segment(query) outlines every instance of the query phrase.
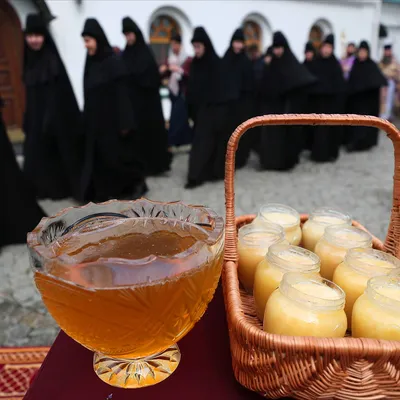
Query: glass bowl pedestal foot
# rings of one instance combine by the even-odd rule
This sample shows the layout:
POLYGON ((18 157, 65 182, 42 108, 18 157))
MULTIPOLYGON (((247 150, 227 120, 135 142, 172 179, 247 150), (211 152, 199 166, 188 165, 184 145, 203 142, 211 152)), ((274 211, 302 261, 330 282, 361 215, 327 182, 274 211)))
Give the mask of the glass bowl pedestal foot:
POLYGON ((94 368, 95 372, 100 379, 106 383, 113 386, 127 389, 140 388, 156 384, 166 379, 175 371, 179 364, 181 356, 179 348, 176 344, 157 354, 141 358, 131 359, 123 359, 111 357, 97 352, 94 355, 94 368))

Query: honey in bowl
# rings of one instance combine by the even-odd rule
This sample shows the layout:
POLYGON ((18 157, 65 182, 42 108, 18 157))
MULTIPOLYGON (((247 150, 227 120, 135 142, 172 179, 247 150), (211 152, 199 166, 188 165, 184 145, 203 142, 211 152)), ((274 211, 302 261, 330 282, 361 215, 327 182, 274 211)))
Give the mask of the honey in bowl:
POLYGON ((142 387, 157 383, 169 376, 179 363, 180 353, 176 343, 189 332, 203 314, 216 289, 221 271, 223 250, 222 222, 218 221, 219 231, 211 225, 209 230, 193 223, 167 218, 149 218, 129 218, 95 225, 89 228, 84 226, 56 239, 39 251, 34 256, 46 254, 45 262, 35 270, 35 282, 49 311, 64 331, 75 340, 95 352, 95 370, 101 379, 112 385, 122 387, 142 387))

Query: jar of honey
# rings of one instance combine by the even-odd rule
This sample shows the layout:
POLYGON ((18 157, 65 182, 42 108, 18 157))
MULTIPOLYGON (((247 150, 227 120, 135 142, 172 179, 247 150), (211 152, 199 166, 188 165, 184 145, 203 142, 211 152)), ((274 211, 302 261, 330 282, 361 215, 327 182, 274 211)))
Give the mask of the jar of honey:
POLYGON ((321 263, 321 268, 320 272, 321 276, 329 280, 333 280, 333 275, 336 268, 343 261, 346 254, 349 249, 358 247, 363 248, 368 248, 372 246, 372 236, 367 232, 361 229, 343 224, 327 227, 322 237, 315 247, 315 253, 320 257, 321 263))
POLYGON ((320 261, 317 255, 300 247, 295 246, 284 243, 280 243, 270 247, 266 256, 257 266, 255 275, 253 291, 257 313, 260 320, 263 320, 265 308, 268 299, 274 290, 278 288, 284 274, 288 272, 298 272, 306 274, 318 274, 320 267, 320 261))
POLYGON ((351 225, 351 217, 348 215, 335 210, 328 207, 322 207, 313 211, 310 215, 308 220, 304 224, 302 228, 302 243, 303 247, 313 252, 317 243, 322 237, 325 230, 328 226, 345 224, 346 225, 351 225))
POLYGON ((279 204, 271 203, 261 207, 259 212, 257 216, 253 222, 253 224, 259 226, 265 224, 274 223, 280 225, 284 229, 285 233, 286 240, 291 244, 296 246, 300 244, 302 236, 302 233, 300 225, 300 216, 298 212, 294 209, 288 206, 283 205, 279 204))
POLYGON ((386 275, 400 267, 400 260, 393 256, 381 251, 368 248, 355 248, 348 251, 343 262, 337 267, 334 273, 333 281, 343 289, 346 294, 346 299, 345 310, 348 320, 348 327, 351 328, 351 320, 352 310, 355 302, 365 291, 369 279, 376 276, 386 275))
POLYGON ((368 281, 367 288, 364 293, 356 301, 353 308, 352 319, 352 333, 353 337, 360 337, 393 340, 400 340, 400 277, 390 276, 381 276, 372 278, 368 281))
POLYGON ((238 236, 238 254, 239 258, 238 267, 238 274, 240 282, 249 293, 253 292, 254 277, 257 265, 262 261, 271 245, 281 242, 285 240, 285 235, 283 230, 279 225, 273 224, 259 227, 248 224, 239 229, 238 236))
POLYGON ((311 279, 302 273, 289 272, 284 275, 282 280, 278 289, 273 292, 267 302, 264 315, 264 331, 275 334, 298 336, 331 337, 344 337, 347 327, 347 319, 344 311, 345 295, 342 289, 332 282, 314 275, 311 279))

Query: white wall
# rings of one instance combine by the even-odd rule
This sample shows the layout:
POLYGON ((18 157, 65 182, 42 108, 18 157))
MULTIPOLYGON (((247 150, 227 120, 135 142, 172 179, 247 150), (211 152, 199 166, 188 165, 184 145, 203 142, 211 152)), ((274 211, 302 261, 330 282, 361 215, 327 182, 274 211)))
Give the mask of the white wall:
MULTIPOLYGON (((109 0, 82 0, 80 5, 76 0, 47 0, 51 13, 57 17, 51 24, 51 29, 68 71, 79 102, 82 104, 82 79, 85 56, 85 52, 80 34, 86 17, 96 17, 102 25, 112 45, 124 48, 124 39, 121 33, 121 21, 124 16, 131 16, 143 30, 144 36, 148 38, 150 24, 156 10, 162 7, 167 7, 171 10, 177 9, 181 11, 179 15, 174 15, 183 28, 183 38, 187 53, 191 52, 190 40, 192 28, 198 25, 204 25, 212 39, 217 52, 221 55, 225 52, 233 32, 249 14, 258 14, 265 21, 266 37, 270 36, 271 31, 282 30, 286 35, 295 54, 302 60, 304 47, 311 27, 317 20, 326 19, 336 37, 336 51, 338 56, 342 54, 341 38, 344 34, 346 41, 358 41, 365 39, 371 42, 374 50, 374 41, 380 16, 380 0, 340 0, 332 1, 272 0, 265 1, 249 0, 215 0, 211 1, 190 0, 109 0)), ((18 10, 28 1, 12 0, 18 10)), ((262 46, 266 47, 270 44, 266 40, 262 46)))
POLYGON ((400 59, 400 4, 396 4, 384 3, 382 6, 381 22, 388 28, 389 37, 393 42, 393 47, 394 53, 399 61, 400 59))

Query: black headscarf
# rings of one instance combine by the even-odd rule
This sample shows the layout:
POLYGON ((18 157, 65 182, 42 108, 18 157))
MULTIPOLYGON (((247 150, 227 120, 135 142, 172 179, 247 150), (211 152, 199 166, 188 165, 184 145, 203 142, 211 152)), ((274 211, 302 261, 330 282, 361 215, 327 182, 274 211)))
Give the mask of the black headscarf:
POLYGON ((194 57, 191 66, 189 77, 187 96, 187 100, 190 105, 194 106, 202 104, 219 103, 229 99, 232 94, 223 71, 222 61, 216 53, 212 43, 206 31, 203 27, 196 27, 193 34, 192 43, 196 42, 201 43, 205 46, 205 54, 200 58, 194 57))
POLYGON ((160 75, 158 70, 158 66, 155 60, 152 52, 148 45, 145 42, 142 32, 136 23, 129 17, 125 17, 122 21, 122 33, 134 33, 136 37, 136 42, 132 45, 126 45, 125 49, 122 55, 129 74, 135 78, 137 85, 149 87, 159 87, 161 83, 160 75))
POLYGON ((97 49, 95 54, 91 56, 87 54, 84 72, 84 91, 99 86, 126 74, 126 72, 122 67, 123 64, 115 61, 117 57, 108 41, 104 31, 98 21, 93 18, 88 18, 85 22, 81 36, 88 36, 94 38, 97 44, 97 49))
POLYGON ((267 56, 271 56, 272 58, 273 54, 273 47, 272 45, 268 47, 265 53, 264 57, 267 56))
POLYGON ((254 80, 253 67, 251 61, 246 55, 245 48, 238 54, 234 52, 232 46, 234 41, 240 41, 245 42, 244 33, 242 28, 238 28, 231 37, 230 45, 225 54, 223 60, 223 68, 225 72, 235 99, 239 99, 243 94, 252 92, 254 88, 254 80))
MULTIPOLYGON (((348 85, 348 89, 349 93, 353 94, 378 89, 383 86, 387 86, 387 81, 378 66, 369 56, 365 61, 361 61, 358 57, 355 60, 349 76, 348 85)), ((363 49, 367 50, 369 55, 370 49, 369 45, 365 40, 360 43, 359 49, 363 49)))
POLYGON ((315 48, 312 42, 310 41, 308 41, 305 46, 304 53, 310 52, 314 52, 313 53, 315 57, 315 48))
POLYGON ((52 80, 60 74, 60 66, 61 60, 58 51, 45 23, 39 14, 29 14, 26 20, 25 35, 32 34, 44 35, 44 42, 42 47, 40 50, 36 51, 30 48, 24 39, 24 54, 23 77, 24 83, 29 86, 46 83, 52 80))
MULTIPOLYGON (((344 81, 342 69, 339 62, 333 53, 329 57, 325 58, 320 55, 314 59, 311 63, 307 64, 307 66, 312 74, 318 78, 318 82, 313 86, 312 91, 313 93, 324 94, 330 94, 341 93, 345 91, 345 81, 344 81)), ((334 47, 334 37, 331 33, 325 39, 323 43, 329 44, 334 47)))
POLYGON ((290 48, 287 40, 283 33, 278 31, 273 34, 273 47, 284 47, 284 54, 280 57, 273 56, 271 63, 265 67, 263 80, 262 83, 262 93, 274 96, 284 95, 293 90, 305 88, 315 83, 316 79, 308 70, 304 65, 299 62, 292 52, 290 48))
POLYGON ((333 49, 335 46, 335 42, 334 35, 332 34, 328 34, 325 39, 324 38, 323 44, 328 44, 332 45, 333 49))

